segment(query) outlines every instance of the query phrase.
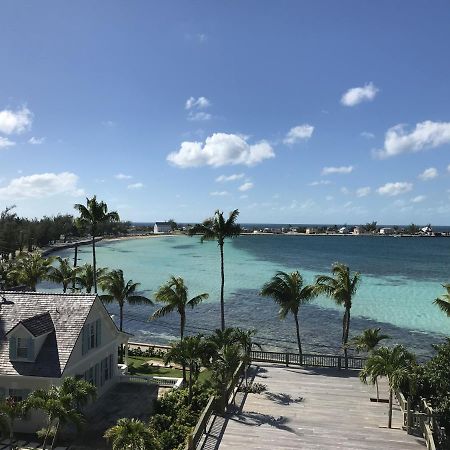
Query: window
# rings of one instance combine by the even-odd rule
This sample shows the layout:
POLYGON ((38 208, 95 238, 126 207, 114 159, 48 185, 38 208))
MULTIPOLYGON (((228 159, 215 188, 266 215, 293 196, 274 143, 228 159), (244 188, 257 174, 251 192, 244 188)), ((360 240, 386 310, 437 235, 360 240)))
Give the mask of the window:
POLYGON ((17 357, 20 358, 28 358, 28 344, 27 339, 19 338, 17 338, 17 357))
POLYGON ((92 349, 99 347, 101 344, 101 319, 98 319, 95 321, 84 325, 82 331, 82 353, 83 355, 92 349))
POLYGON ((9 389, 9 397, 13 399, 17 402, 20 401, 25 400, 28 396, 30 392, 30 390, 24 389, 9 389))
POLYGON ((91 323, 89 327, 90 328, 89 345, 89 349, 95 348, 96 346, 96 342, 95 323, 91 323))

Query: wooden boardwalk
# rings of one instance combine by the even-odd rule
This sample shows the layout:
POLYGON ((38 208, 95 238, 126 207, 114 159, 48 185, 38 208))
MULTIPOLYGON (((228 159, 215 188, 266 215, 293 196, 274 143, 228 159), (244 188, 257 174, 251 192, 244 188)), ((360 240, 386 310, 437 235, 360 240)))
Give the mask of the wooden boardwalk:
MULTIPOLYGON (((408 435, 401 428, 401 416, 398 406, 394 411, 393 426, 398 429, 386 429, 388 408, 387 404, 370 402, 369 397, 375 395, 373 388, 363 385, 359 380, 356 371, 339 371, 332 369, 307 369, 288 367, 272 364, 258 364, 254 369, 254 381, 267 385, 267 391, 262 394, 237 394, 235 411, 225 417, 211 416, 208 433, 198 447, 204 450, 241 450, 263 449, 261 450, 294 449, 414 450, 426 448, 423 439, 408 435)), ((381 385, 382 397, 388 398, 386 385, 381 385)))

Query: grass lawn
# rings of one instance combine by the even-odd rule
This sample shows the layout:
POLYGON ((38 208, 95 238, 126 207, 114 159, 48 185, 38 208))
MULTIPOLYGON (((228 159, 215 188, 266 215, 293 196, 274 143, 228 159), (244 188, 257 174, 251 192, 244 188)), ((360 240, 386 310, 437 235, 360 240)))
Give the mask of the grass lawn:
MULTIPOLYGON (((129 356, 128 361, 129 365, 133 362, 133 366, 136 370, 135 374, 145 376, 162 376, 180 378, 182 377, 182 371, 178 369, 162 367, 155 366, 143 367, 141 365, 151 359, 156 360, 162 360, 162 358, 152 357, 133 356, 129 356)), ((209 379, 211 374, 208 370, 205 370, 200 373, 199 378, 199 382, 204 382, 209 379)), ((187 373, 187 377, 189 376, 187 373)))

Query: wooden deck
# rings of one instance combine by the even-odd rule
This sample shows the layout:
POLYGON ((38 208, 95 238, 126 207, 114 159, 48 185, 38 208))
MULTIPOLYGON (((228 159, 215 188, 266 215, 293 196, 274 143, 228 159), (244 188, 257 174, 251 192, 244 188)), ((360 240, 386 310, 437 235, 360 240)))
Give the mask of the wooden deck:
MULTIPOLYGON (((332 369, 307 369, 286 367, 273 364, 258 364, 254 369, 254 381, 267 385, 267 392, 260 394, 237 394, 235 411, 226 417, 212 416, 209 425, 209 431, 198 447, 205 450, 250 449, 276 450, 281 449, 305 449, 410 450, 426 448, 423 439, 408 435, 401 428, 401 416, 397 406, 394 411, 393 426, 398 429, 386 429, 388 408, 387 404, 370 402, 369 397, 375 395, 374 388, 363 385, 359 380, 356 371, 339 371, 332 369)), ((382 397, 388 398, 386 385, 381 385, 382 397)))

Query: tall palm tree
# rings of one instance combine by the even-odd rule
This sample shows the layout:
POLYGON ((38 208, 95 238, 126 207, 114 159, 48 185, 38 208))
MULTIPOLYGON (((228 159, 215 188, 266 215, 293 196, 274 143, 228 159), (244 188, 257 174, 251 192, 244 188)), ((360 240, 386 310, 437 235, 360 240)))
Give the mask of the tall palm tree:
MULTIPOLYGON (((80 267, 80 273, 78 277, 78 283, 81 288, 85 289, 86 293, 91 293, 94 286, 94 273, 93 266, 87 263, 80 267)), ((96 279, 99 280, 106 275, 108 268, 96 268, 96 279)))
POLYGON ((201 242, 208 240, 216 240, 220 249, 221 265, 221 291, 220 296, 221 318, 221 329, 225 330, 225 318, 224 295, 225 274, 224 269, 224 245, 225 239, 235 237, 241 234, 241 226, 235 223, 240 212, 236 209, 230 213, 228 219, 225 220, 221 211, 217 210, 213 217, 207 219, 201 224, 196 225, 189 230, 189 235, 201 234, 201 242))
MULTIPOLYGON (((370 354, 378 345, 382 340, 391 339, 388 335, 384 334, 380 334, 381 328, 370 328, 365 330, 364 330, 362 334, 355 337, 350 341, 352 345, 354 345, 357 351, 359 352, 363 351, 370 354)), ((379 401, 379 390, 378 381, 376 378, 375 380, 377 396, 377 401, 379 401)))
POLYGON ((66 293, 67 289, 70 285, 74 285, 79 279, 78 275, 82 269, 79 267, 72 267, 68 259, 64 259, 60 257, 56 258, 59 263, 59 267, 53 267, 50 271, 48 277, 49 280, 59 284, 62 284, 63 288, 63 293, 66 293))
POLYGON ((444 294, 440 297, 434 300, 434 304, 436 304, 449 318, 450 316, 450 284, 445 284, 442 286, 446 289, 446 293, 444 294))
POLYGON ((95 195, 90 199, 86 197, 86 205, 79 204, 75 204, 74 208, 79 212, 80 216, 77 220, 78 225, 87 226, 90 231, 92 238, 93 269, 94 287, 94 292, 97 293, 96 261, 96 256, 95 239, 97 235, 99 224, 107 222, 118 222, 120 219, 118 213, 114 211, 108 212, 107 204, 102 201, 98 202, 95 195))
POLYGON ((367 383, 369 377, 372 384, 380 377, 387 377, 389 385, 389 403, 388 426, 390 429, 392 425, 393 391, 399 389, 402 384, 409 380, 415 364, 415 356, 401 345, 397 345, 393 348, 381 347, 373 351, 370 355, 364 367, 361 371, 359 376, 362 382, 367 383))
POLYGON ((339 305, 345 308, 343 319, 342 346, 344 351, 345 361, 345 367, 348 368, 348 350, 347 346, 350 327, 350 313, 352 305, 352 299, 356 292, 360 282, 360 275, 358 271, 352 276, 349 267, 341 263, 335 263, 332 267, 332 272, 333 276, 321 275, 317 276, 315 290, 316 294, 322 294, 331 298, 339 305))
POLYGON ((112 450, 158 450, 160 447, 158 442, 150 428, 143 422, 134 418, 122 418, 118 420, 116 425, 106 430, 104 436, 112 445, 112 450))
POLYGON ((314 286, 308 285, 303 287, 303 279, 299 272, 286 273, 280 271, 268 282, 263 286, 260 295, 268 297, 272 297, 275 302, 281 307, 278 312, 280 319, 285 319, 289 312, 292 314, 295 321, 298 349, 301 361, 302 357, 302 349, 299 322, 298 318, 300 306, 311 301, 316 295, 314 286))
POLYGON ((10 278, 15 280, 16 283, 25 285, 32 291, 36 291, 36 285, 42 280, 48 279, 49 274, 52 268, 51 265, 53 261, 53 258, 44 258, 38 253, 32 253, 18 258, 13 267, 8 274, 10 278))

